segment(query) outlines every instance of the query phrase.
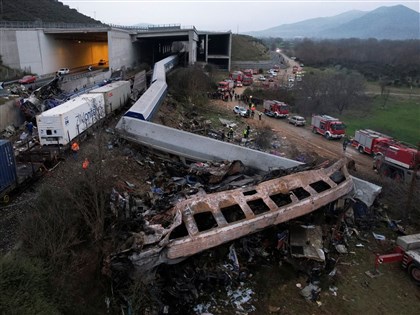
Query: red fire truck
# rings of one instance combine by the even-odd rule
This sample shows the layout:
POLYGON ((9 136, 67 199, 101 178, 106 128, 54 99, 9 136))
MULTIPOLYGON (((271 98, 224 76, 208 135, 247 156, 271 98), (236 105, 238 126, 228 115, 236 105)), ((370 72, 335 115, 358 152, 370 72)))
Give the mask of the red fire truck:
POLYGON ((357 149, 360 153, 375 154, 375 146, 379 143, 384 143, 392 141, 391 137, 375 131, 368 129, 361 130, 356 130, 355 135, 350 144, 357 149))
POLYGON ((375 268, 373 273, 368 271, 366 274, 376 276, 379 272, 378 268, 380 264, 394 262, 401 262, 403 268, 407 270, 409 274, 416 284, 420 285, 420 234, 414 234, 412 235, 407 235, 398 237, 396 241, 396 247, 393 253, 381 255, 377 254, 375 261, 375 268))
POLYGON ((243 71, 243 75, 242 82, 243 86, 248 86, 252 84, 253 84, 253 69, 246 69, 244 70, 243 71))
POLYGON ((339 139, 345 136, 345 130, 346 126, 339 119, 326 115, 313 115, 311 121, 312 133, 318 133, 322 135, 327 139, 339 139))
POLYGON ((382 175, 389 177, 398 181, 402 181, 411 182, 413 175, 420 176, 415 169, 416 169, 416 163, 420 163, 420 152, 415 148, 399 142, 391 137, 369 129, 364 130, 357 130, 354 137, 351 142, 352 146, 356 148, 361 153, 365 153, 373 155, 375 158, 373 168, 377 170, 382 175))
POLYGON ((244 73, 241 71, 233 71, 230 75, 230 79, 236 82, 241 82, 243 81, 244 73))
POLYGON ((375 145, 374 150, 375 154, 381 154, 384 156, 384 160, 407 169, 414 169, 416 165, 420 160, 420 152, 415 148, 405 144, 399 142, 394 140, 395 141, 383 142, 379 142, 375 145))
POLYGON ((418 168, 420 161, 420 152, 416 149, 395 141, 389 142, 380 142, 376 144, 374 148, 375 154, 375 158, 373 168, 377 170, 379 174, 386 176, 401 182, 411 182, 414 175, 418 179, 420 179, 420 172, 418 168))
POLYGON ((248 86, 253 84, 253 77, 251 76, 244 76, 243 80, 242 82, 243 86, 248 86))
POLYGON ((263 106, 265 115, 272 117, 279 118, 283 118, 288 117, 289 113, 289 107, 286 103, 274 100, 264 100, 263 102, 263 106))
POLYGON ((245 69, 244 71, 243 69, 244 76, 252 77, 253 75, 253 69, 245 69))
POLYGON ((234 87, 234 81, 230 80, 223 80, 225 81, 220 81, 218 84, 218 91, 221 92, 227 92, 231 91, 234 87))

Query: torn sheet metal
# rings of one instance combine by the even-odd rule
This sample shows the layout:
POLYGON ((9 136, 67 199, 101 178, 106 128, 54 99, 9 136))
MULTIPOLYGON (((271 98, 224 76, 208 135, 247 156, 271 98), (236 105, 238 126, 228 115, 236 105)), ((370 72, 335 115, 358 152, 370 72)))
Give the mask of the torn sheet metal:
POLYGON ((371 207, 375 200, 377 196, 381 193, 382 189, 382 187, 355 177, 351 176, 352 179, 354 184, 354 193, 353 197, 360 200, 365 203, 368 207, 371 207))
MULTIPOLYGON (((210 194, 200 194, 179 202, 170 210, 175 220, 171 226, 172 233, 168 233, 157 245, 144 247, 142 251, 133 249, 125 254, 136 268, 134 272, 142 275, 161 263, 175 263, 188 257, 203 251, 256 232, 270 226, 279 224, 309 213, 348 194, 353 189, 353 184, 346 167, 345 158, 327 168, 301 172, 263 182, 258 185, 210 194), (175 222, 178 213, 182 214, 182 220, 175 222)), ((118 253, 113 258, 118 259, 118 253)))
POLYGON ((241 161, 237 160, 232 162, 220 163, 213 163, 212 162, 210 166, 209 163, 205 163, 199 162, 194 164, 190 166, 189 172, 196 175, 201 176, 208 178, 208 184, 214 184, 219 183, 227 176, 232 176, 232 175, 244 173, 245 167, 241 161))
POLYGON ((322 262, 325 261, 325 254, 323 250, 322 231, 321 226, 317 226, 311 225, 308 226, 302 225, 294 227, 290 229, 290 252, 293 257, 300 258, 306 258, 311 259, 322 262))

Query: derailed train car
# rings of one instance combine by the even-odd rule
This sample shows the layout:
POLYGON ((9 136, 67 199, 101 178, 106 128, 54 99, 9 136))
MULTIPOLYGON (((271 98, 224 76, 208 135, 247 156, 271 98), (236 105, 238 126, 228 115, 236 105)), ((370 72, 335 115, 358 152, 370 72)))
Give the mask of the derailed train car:
POLYGON ((36 117, 40 141, 40 145, 66 145, 78 136, 93 126, 99 121, 124 107, 129 101, 131 90, 129 81, 117 81, 95 89, 72 99, 56 107, 42 113, 36 117))
POLYGON ((9 194, 18 187, 22 186, 32 180, 36 179, 44 168, 44 164, 39 162, 32 161, 28 162, 20 161, 22 162, 16 161, 13 145, 9 140, 0 139, 0 203, 9 203, 9 194))
POLYGON ((36 117, 37 125, 39 132, 40 145, 58 144, 56 145, 66 145, 79 135, 88 129, 100 120, 105 117, 105 111, 104 98, 103 94, 98 93, 84 94, 70 100, 59 106, 44 112, 36 117))
POLYGON ((152 78, 152 82, 150 86, 146 91, 124 115, 128 119, 132 119, 145 120, 150 121, 155 113, 159 108, 163 101, 167 93, 166 73, 172 69, 176 65, 178 61, 178 56, 174 55, 163 59, 155 64, 153 73, 152 78))

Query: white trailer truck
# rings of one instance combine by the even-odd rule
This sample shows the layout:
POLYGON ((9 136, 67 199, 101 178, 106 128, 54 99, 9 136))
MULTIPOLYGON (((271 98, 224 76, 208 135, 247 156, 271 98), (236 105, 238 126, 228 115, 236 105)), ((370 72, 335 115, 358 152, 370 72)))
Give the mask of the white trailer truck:
POLYGON ((108 115, 114 111, 119 109, 125 106, 128 102, 130 97, 131 91, 130 81, 116 81, 92 90, 88 93, 99 93, 103 94, 104 98, 105 106, 105 114, 108 115))
POLYGON ((100 93, 91 93, 81 95, 62 104, 61 105, 46 111, 36 117, 37 125, 39 132, 40 145, 47 145, 51 144, 66 145, 72 141, 76 137, 100 120, 105 117, 104 95, 100 93))

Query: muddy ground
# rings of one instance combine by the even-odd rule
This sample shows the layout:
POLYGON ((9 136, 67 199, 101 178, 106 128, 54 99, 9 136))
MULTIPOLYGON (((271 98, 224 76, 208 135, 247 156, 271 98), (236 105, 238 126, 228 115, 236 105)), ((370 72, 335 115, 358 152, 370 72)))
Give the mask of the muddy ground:
MULTIPOLYGON (((417 314, 420 307, 420 294, 419 289, 397 263, 380 266, 382 276, 375 278, 368 277, 364 272, 373 269, 374 253, 388 253, 393 247, 392 239, 398 237, 384 222, 378 221, 368 228, 361 230, 361 236, 367 240, 362 242, 354 236, 349 239, 348 254, 337 255, 336 274, 333 279, 323 279, 320 293, 316 301, 307 301, 300 295, 301 289, 307 285, 308 276, 296 271, 293 265, 279 259, 279 254, 275 247, 276 242, 269 234, 258 234, 255 239, 255 248, 260 249, 256 259, 249 261, 245 255, 238 254, 240 267, 246 270, 239 280, 225 282, 221 281, 203 281, 201 285, 210 287, 199 289, 206 294, 197 296, 186 293, 168 293, 163 302, 168 310, 168 314, 200 314, 206 311, 213 314, 337 314, 417 314), (228 288, 242 293, 243 304, 236 303, 228 293, 228 288), (372 228, 376 233, 386 234, 387 242, 376 242, 371 233, 372 228), (186 296, 196 298, 184 304, 176 300, 186 296), (364 247, 355 247, 361 243, 364 247), (179 305, 183 305, 184 309, 179 309, 179 305)), ((151 187, 150 183, 161 168, 148 155, 126 144, 119 146, 112 132, 118 118, 109 121, 110 132, 106 133, 107 143, 104 160, 95 160, 97 148, 94 136, 82 143, 78 161, 69 156, 24 193, 16 195, 11 205, 2 209, 2 216, 0 220, 1 238, 1 247, 3 253, 10 249, 16 244, 17 236, 16 230, 20 217, 31 210, 31 203, 42 186, 57 188, 65 184, 70 172, 85 176, 80 163, 86 156, 94 163, 104 163, 108 169, 115 174, 113 181, 117 189, 123 190, 127 188, 127 182, 136 186, 137 191, 150 191, 151 187)), ((319 135, 314 135, 308 127, 297 127, 290 125, 286 121, 265 116, 246 119, 234 116, 232 109, 238 102, 211 101, 210 105, 220 118, 230 119, 236 123, 235 132, 236 138, 241 138, 242 131, 248 124, 251 128, 251 139, 260 129, 269 127, 273 132, 273 142, 281 144, 272 148, 272 153, 291 158, 327 160, 336 160, 345 155, 355 160, 357 171, 350 171, 356 176, 363 178, 364 173, 372 176, 372 161, 370 157, 360 154, 349 146, 344 154, 340 141, 328 141, 319 135)), ((211 262, 221 268, 229 261, 227 246, 204 253, 201 257, 193 258, 211 262)), ((155 122, 163 122, 160 117, 164 117, 165 124, 179 128, 179 119, 187 119, 170 107, 163 106, 155 122)), ((162 274, 170 274, 193 262, 188 260, 178 267, 163 266, 162 274)), ((214 130, 228 131, 220 124, 211 126, 214 130)), ((168 282, 168 287, 174 283, 168 282)))
MULTIPOLYGON (((368 314, 416 314, 420 306, 420 290, 410 279, 407 273, 401 268, 399 263, 381 265, 380 270, 384 274, 376 278, 369 278, 364 272, 373 270, 375 253, 389 253, 394 247, 393 241, 399 235, 390 230, 385 223, 378 219, 371 225, 359 230, 367 242, 362 242, 354 236, 350 239, 349 253, 337 256, 337 273, 334 279, 324 279, 318 302, 307 302, 300 294, 299 285, 305 287, 308 277, 297 272, 292 265, 282 262, 270 255, 268 259, 252 270, 251 275, 244 283, 245 287, 251 284, 254 293, 251 304, 256 308, 250 314, 355 314, 364 312, 368 314), (388 239, 383 242, 376 242, 371 233, 374 229, 375 233, 383 233, 388 239)), ((252 118, 232 117, 234 105, 246 105, 238 101, 225 102, 220 100, 212 100, 210 106, 220 109, 220 116, 227 119, 231 118, 236 123, 235 134, 240 136, 247 125, 251 126, 251 139, 263 128, 269 128, 273 131, 275 143, 278 139, 282 147, 274 147, 270 152, 289 158, 316 159, 320 162, 327 160, 334 161, 344 156, 355 161, 356 169, 350 170, 351 174, 363 179, 380 178, 372 169, 372 158, 359 152, 349 145, 343 153, 342 141, 336 140, 329 141, 320 135, 313 134, 309 126, 299 127, 290 124, 284 119, 277 119, 262 115, 260 121, 257 114, 252 118)), ((245 314, 230 306, 208 309, 216 314, 245 314)), ((227 128, 220 125, 213 128, 227 133, 227 128)), ((236 88, 237 93, 241 93, 244 88, 236 88)), ((412 229, 411 233, 419 232, 412 229)))

